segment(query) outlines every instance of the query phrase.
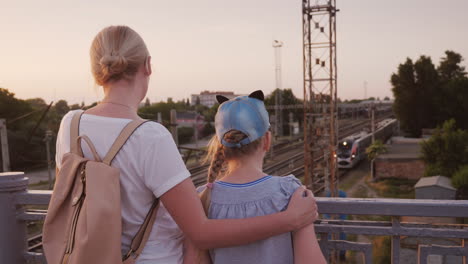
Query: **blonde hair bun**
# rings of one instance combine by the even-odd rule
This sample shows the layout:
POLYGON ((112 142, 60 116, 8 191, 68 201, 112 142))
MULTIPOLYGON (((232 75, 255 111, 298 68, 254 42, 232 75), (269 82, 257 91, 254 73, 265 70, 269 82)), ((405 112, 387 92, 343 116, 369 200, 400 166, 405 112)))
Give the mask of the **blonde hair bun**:
POLYGON ((91 69, 95 80, 97 84, 102 86, 111 81, 117 81, 123 79, 129 80, 133 78, 141 65, 144 64, 149 55, 146 45, 140 35, 132 29, 127 26, 109 26, 100 31, 95 37, 91 45, 90 51, 91 69))
POLYGON ((104 55, 100 60, 101 69, 102 69, 103 78, 108 80, 114 76, 124 73, 128 65, 128 63, 124 56, 118 55, 104 55))

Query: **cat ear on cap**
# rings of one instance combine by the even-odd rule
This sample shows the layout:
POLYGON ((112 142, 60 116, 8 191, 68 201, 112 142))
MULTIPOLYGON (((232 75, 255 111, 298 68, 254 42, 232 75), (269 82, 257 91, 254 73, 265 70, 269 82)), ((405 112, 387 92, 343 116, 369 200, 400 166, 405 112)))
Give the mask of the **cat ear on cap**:
POLYGON ((229 100, 230 99, 226 97, 221 95, 216 95, 216 98, 219 104, 221 104, 229 100))
POLYGON ((264 101, 264 95, 262 91, 261 90, 257 90, 257 91, 252 92, 248 97, 257 99, 263 101, 264 101))

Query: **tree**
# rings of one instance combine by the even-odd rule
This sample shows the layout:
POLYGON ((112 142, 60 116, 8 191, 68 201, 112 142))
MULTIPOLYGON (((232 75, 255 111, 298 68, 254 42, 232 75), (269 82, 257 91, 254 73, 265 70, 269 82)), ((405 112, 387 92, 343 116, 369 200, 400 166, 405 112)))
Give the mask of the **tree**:
POLYGON ((389 101, 391 99, 387 96, 385 96, 383 100, 385 101, 389 101))
POLYGON ((375 159, 379 154, 387 152, 387 148, 385 144, 380 140, 375 140, 375 142, 369 146, 366 150, 366 154, 367 154, 369 160, 371 161, 375 160, 375 159))
MULTIPOLYGON (((276 89, 270 94, 266 96, 265 101, 265 106, 269 107, 271 108, 266 110, 268 110, 270 114, 274 114, 275 109, 270 109, 276 105, 276 94, 281 91, 282 105, 302 105, 302 101, 300 99, 296 98, 294 94, 290 88, 280 90, 276 89)), ((289 133, 289 128, 288 124, 289 120, 289 113, 292 112, 293 114, 293 120, 302 123, 303 117, 303 107, 290 109, 282 110, 283 124, 283 130, 285 135, 289 133)))
POLYGON ((457 129, 454 118, 445 122, 442 127, 437 128, 435 133, 426 141, 421 144, 422 154, 422 158, 426 165, 425 174, 427 176, 444 175, 442 176, 452 177, 457 170, 459 170, 462 165, 468 164, 468 131, 457 129))
POLYGON ((436 91, 439 84, 439 77, 434 65, 429 57, 422 56, 414 63, 408 58, 404 64, 400 64, 397 73, 392 74, 391 81, 393 87, 392 91, 395 99, 393 107, 397 118, 400 120, 402 128, 408 132, 411 136, 418 137, 421 135, 421 129, 427 127, 434 127, 436 124, 434 118, 436 91))
POLYGON ((468 198, 468 165, 464 165, 458 170, 455 173, 452 178, 452 182, 453 186, 457 188, 457 199, 467 200, 468 198))
POLYGON ((81 106, 78 104, 74 104, 70 106, 70 110, 74 110, 81 109, 81 106))
POLYGON ((60 100, 54 105, 54 109, 59 116, 61 117, 65 115, 69 110, 70 112, 70 107, 68 105, 67 101, 63 100, 60 100))
POLYGON ((415 64, 408 58, 406 62, 399 65, 398 72, 393 74, 391 78, 391 82, 393 86, 394 102, 394 111, 401 124, 402 128, 408 132, 411 136, 419 136, 421 133, 421 128, 432 128, 442 125, 446 120, 455 119, 457 126, 464 129, 468 129, 468 120, 467 116, 468 110, 468 81, 467 74, 464 67, 460 65, 463 60, 461 55, 452 51, 445 51, 446 56, 442 58, 436 70, 434 65, 429 57, 421 56, 415 64))
POLYGON ((147 107, 151 105, 149 98, 146 98, 144 106, 147 107))
POLYGON ((467 116, 468 110, 468 85, 468 79, 466 76, 465 68, 459 64, 463 61, 463 59, 460 54, 450 51, 446 51, 446 57, 442 59, 440 64, 437 70, 440 76, 441 82, 440 92, 436 98, 438 110, 435 117, 438 124, 442 124, 444 121, 452 118, 456 120, 457 126, 464 129, 468 129, 468 120, 467 116))
POLYGON ((194 128, 192 127, 180 127, 176 130, 178 130, 178 140, 179 144, 184 144, 189 143, 192 139, 194 135, 194 128))
POLYGON ((459 188, 468 187, 468 165, 463 165, 465 166, 460 167, 460 169, 456 171, 452 178, 452 183, 454 187, 459 188))
POLYGON ((40 98, 34 98, 30 99, 26 99, 26 101, 32 108, 37 109, 44 109, 48 105, 45 101, 44 99, 40 98))
POLYGON ((374 166, 374 162, 376 158, 379 154, 387 152, 387 148, 383 143, 381 140, 376 140, 365 150, 369 160, 371 161, 371 177, 374 178, 375 176, 374 166))
POLYGON ((200 105, 200 97, 197 96, 196 98, 195 105, 200 105))
POLYGON ((448 82, 454 79, 458 79, 462 78, 466 76, 465 67, 461 66, 460 65, 460 64, 463 60, 462 56, 456 52, 450 51, 449 50, 445 52, 446 56, 446 57, 442 58, 442 59, 438 68, 437 69, 443 82, 448 82))
MULTIPOLYGON (((21 116, 30 112, 32 112, 33 108, 26 101, 16 98, 14 93, 12 93, 8 90, 0 87, 0 118, 8 119, 7 121, 21 116)), ((15 129, 23 126, 22 122, 16 122, 12 125, 7 126, 10 129, 15 129)))

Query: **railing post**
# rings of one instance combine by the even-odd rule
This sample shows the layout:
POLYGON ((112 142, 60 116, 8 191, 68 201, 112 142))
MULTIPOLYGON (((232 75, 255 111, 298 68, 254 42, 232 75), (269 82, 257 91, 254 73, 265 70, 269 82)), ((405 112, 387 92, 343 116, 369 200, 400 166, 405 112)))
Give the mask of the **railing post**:
POLYGON ((21 264, 25 262, 23 255, 27 247, 26 222, 17 220, 17 215, 21 214, 23 209, 15 204, 15 196, 17 193, 26 191, 28 184, 28 178, 24 176, 24 172, 6 172, 4 173, 0 173, 0 263, 17 264, 21 264))
MULTIPOLYGON (((391 244, 392 264, 399 264, 400 262, 400 235, 395 235, 391 237, 391 244)), ((400 227, 400 218, 397 216, 393 216, 392 219, 392 226, 393 232, 397 232, 400 227)))

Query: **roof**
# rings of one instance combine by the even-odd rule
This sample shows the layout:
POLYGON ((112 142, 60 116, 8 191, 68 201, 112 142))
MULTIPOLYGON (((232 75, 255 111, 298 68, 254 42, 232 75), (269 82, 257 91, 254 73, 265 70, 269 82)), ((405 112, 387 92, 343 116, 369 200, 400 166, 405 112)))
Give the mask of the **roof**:
POLYGON ((387 145, 387 152, 378 155, 376 159, 378 160, 397 161, 408 161, 421 160, 421 143, 424 139, 414 138, 392 137, 390 141, 392 143, 389 145, 387 145))
POLYGON ((177 119, 186 119, 195 120, 197 117, 200 120, 205 118, 203 116, 195 112, 191 111, 186 111, 184 112, 177 112, 177 119))
POLYGON ((414 187, 417 188, 428 187, 433 186, 437 186, 448 189, 452 190, 456 190, 452 185, 450 179, 444 176, 433 176, 429 177, 424 177, 419 180, 414 187))

